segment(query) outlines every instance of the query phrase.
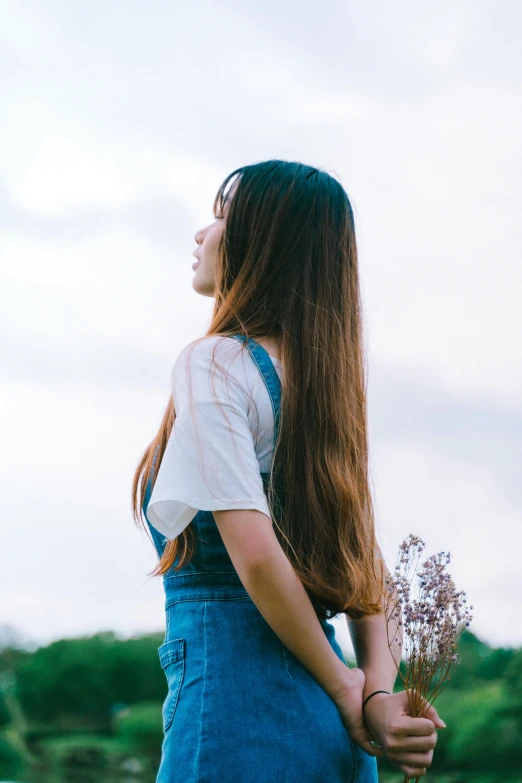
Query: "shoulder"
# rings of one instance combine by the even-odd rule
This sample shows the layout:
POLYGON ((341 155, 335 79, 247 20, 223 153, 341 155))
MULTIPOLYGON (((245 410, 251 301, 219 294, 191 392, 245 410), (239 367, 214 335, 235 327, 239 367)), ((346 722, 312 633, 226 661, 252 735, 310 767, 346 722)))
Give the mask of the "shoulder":
POLYGON ((171 375, 171 385, 175 396, 183 394, 189 387, 192 392, 205 394, 209 389, 213 389, 219 393, 222 387, 237 387, 243 392, 247 392, 249 384, 249 374, 250 370, 243 343, 235 338, 221 335, 207 335, 191 342, 182 349, 175 360, 171 375))
POLYGON ((219 372, 226 372, 237 373, 244 370, 244 361, 245 351, 242 351, 243 344, 235 338, 221 335, 208 335, 190 342, 181 350, 176 359, 171 374, 178 376, 182 370, 209 371, 214 368, 219 372))

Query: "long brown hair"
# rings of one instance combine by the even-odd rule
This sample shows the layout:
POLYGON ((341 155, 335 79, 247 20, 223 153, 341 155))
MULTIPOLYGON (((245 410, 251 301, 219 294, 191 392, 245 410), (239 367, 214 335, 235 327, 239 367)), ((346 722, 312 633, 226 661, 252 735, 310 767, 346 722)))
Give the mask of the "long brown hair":
MULTIPOLYGON (((275 445, 267 497, 278 540, 302 582, 320 619, 343 612, 353 619, 382 612, 383 572, 375 531, 374 513, 370 487, 367 418, 366 369, 354 215, 347 193, 336 178, 324 171, 298 162, 270 160, 235 169, 221 184, 214 202, 214 212, 219 215, 228 199, 229 209, 215 267, 215 303, 211 322, 205 336, 241 334, 256 339, 272 338, 279 344, 283 376, 278 438, 275 445)), ((158 432, 141 457, 132 483, 132 512, 136 523, 147 529, 142 510, 148 480, 154 480, 176 417, 171 395, 158 432), (153 455, 159 451, 153 478, 153 455)), ((152 576, 186 565, 195 553, 194 526, 188 525, 177 538, 168 541, 152 576)))

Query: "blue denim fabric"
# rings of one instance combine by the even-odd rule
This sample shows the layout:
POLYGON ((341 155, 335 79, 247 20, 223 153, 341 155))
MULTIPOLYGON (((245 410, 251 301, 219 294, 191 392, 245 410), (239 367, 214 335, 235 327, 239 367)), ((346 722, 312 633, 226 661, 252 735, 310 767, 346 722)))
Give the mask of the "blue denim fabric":
MULTIPOLYGON (((191 523, 198 533, 196 553, 191 562, 176 573, 173 567, 163 577, 166 614, 165 640, 157 652, 168 683, 168 692, 163 705, 163 738, 161 761, 156 783, 372 783, 377 782, 377 762, 350 739, 335 703, 269 626, 246 591, 227 553, 211 511, 198 511, 191 523)), ((263 378, 272 402, 276 429, 279 421, 281 383, 269 355, 259 343, 249 338, 247 346, 263 378)), ((325 620, 320 622, 331 646, 341 660, 345 658, 336 639, 334 626, 325 620)), ((166 540, 147 520, 158 556, 163 552, 166 540)), ((144 506, 145 515, 151 495, 151 485, 149 481, 144 506)), ((246 341, 244 335, 234 335, 238 340, 246 341)), ((268 474, 262 472, 263 482, 268 481, 268 474)))

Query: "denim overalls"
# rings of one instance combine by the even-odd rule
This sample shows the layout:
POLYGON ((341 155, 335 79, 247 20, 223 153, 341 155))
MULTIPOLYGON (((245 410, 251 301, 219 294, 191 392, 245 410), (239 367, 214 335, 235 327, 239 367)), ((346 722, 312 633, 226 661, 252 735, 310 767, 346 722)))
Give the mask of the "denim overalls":
MULTIPOLYGON (((176 573, 172 567, 163 577, 166 600, 166 639, 159 649, 159 658, 168 683, 168 692, 163 705, 163 738, 161 762, 155 783, 376 783, 377 761, 352 742, 334 702, 309 672, 282 642, 263 617, 245 589, 232 563, 210 511, 200 510, 191 522, 199 536, 193 560, 176 573)), ((281 383, 269 356, 261 345, 250 338, 247 347, 265 382, 273 407, 276 437, 279 418, 281 383)), ((321 624, 330 644, 340 659, 344 657, 336 639, 334 626, 323 619, 321 624)), ((166 540, 147 520, 158 556, 162 553, 166 540)), ((151 485, 149 481, 144 504, 145 514, 151 495, 151 485)), ((262 472, 263 486, 267 487, 268 473, 262 472)), ((245 343, 245 335, 233 335, 245 343)))

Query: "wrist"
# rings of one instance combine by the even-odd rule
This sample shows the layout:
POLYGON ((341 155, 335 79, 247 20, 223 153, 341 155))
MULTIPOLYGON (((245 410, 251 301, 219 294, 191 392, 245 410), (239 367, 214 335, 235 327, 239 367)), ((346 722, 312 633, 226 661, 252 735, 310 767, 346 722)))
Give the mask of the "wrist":
POLYGON ((339 670, 335 688, 330 691, 329 694, 333 700, 344 699, 347 693, 354 689, 362 692, 364 685, 364 674, 361 669, 343 664, 339 670))
POLYGON ((379 697, 392 695, 390 694, 392 693, 383 689, 378 689, 380 690, 373 691, 368 695, 364 697, 362 707, 363 712, 365 708, 372 700, 377 700, 379 697))
MULTIPOLYGON (((380 672, 376 672, 371 670, 363 670, 365 674, 365 683, 363 693, 363 700, 367 698, 372 693, 378 690, 385 690, 392 694, 393 693, 396 677, 396 673, 392 675, 380 672)), ((379 698, 379 696, 375 696, 374 698, 379 698)))
POLYGON ((392 697, 385 693, 377 693, 362 707, 362 718, 365 725, 370 731, 373 739, 377 741, 380 747, 384 749, 382 731, 383 721, 387 723, 387 717, 389 710, 389 705, 384 701, 392 697))

